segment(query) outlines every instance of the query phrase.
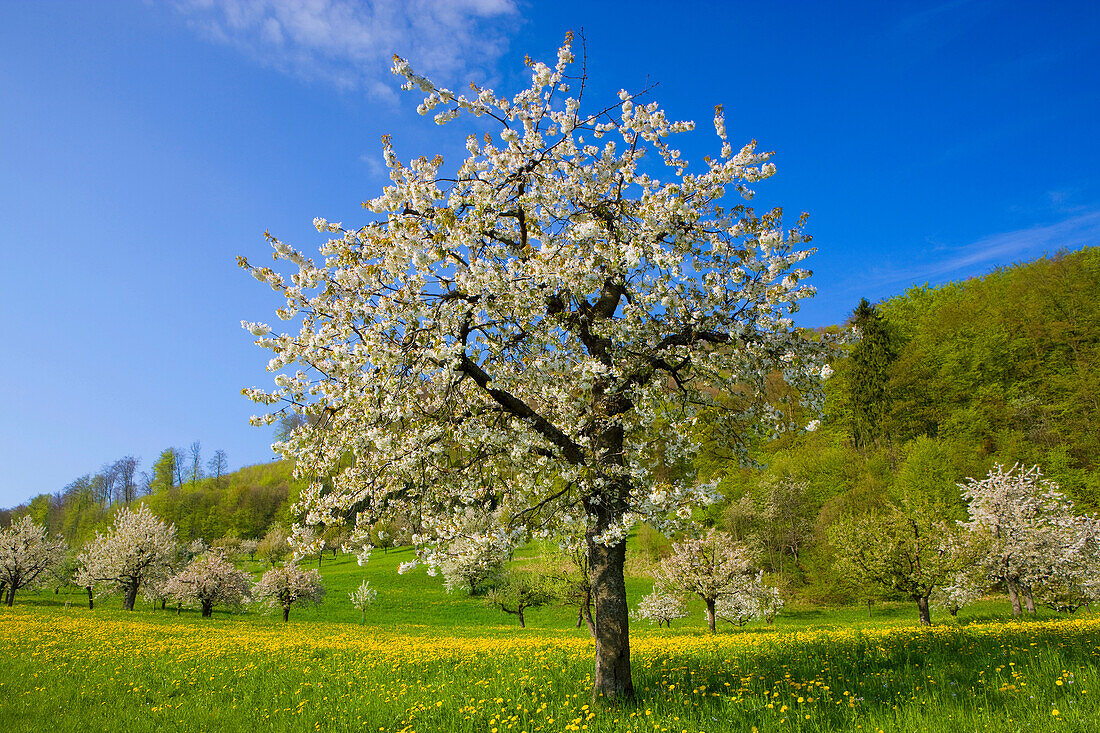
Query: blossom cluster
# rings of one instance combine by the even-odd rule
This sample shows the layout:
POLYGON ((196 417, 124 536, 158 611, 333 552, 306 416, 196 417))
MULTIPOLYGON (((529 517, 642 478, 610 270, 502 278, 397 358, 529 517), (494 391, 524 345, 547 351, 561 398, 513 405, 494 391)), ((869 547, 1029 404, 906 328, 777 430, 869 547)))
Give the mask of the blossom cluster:
POLYGON ((659 589, 655 590, 642 598, 635 611, 635 618, 655 623, 660 627, 664 625, 671 627, 672 620, 687 617, 686 605, 680 596, 672 593, 665 592, 659 589))
POLYGON ((6 598, 7 605, 12 605, 16 591, 28 587, 32 587, 46 578, 48 573, 62 563, 67 549, 66 543, 60 537, 50 537, 45 528, 37 524, 27 515, 0 530, 0 599, 6 598))
POLYGON ((1018 592, 1030 602, 1034 593, 1043 602, 1058 610, 1073 610, 1091 601, 1100 600, 1100 517, 1077 515, 1073 503, 1061 493, 1057 484, 1044 477, 1038 466, 1027 468, 1017 465, 1007 470, 998 463, 982 480, 970 479, 960 487, 969 505, 970 519, 965 526, 972 531, 988 533, 990 541, 984 567, 988 584, 1000 583, 1015 601, 1018 592))
POLYGON ((143 586, 164 582, 171 573, 181 550, 174 525, 168 524, 154 515, 147 505, 142 504, 136 509, 126 508, 116 514, 113 524, 105 533, 98 533, 94 539, 77 558, 79 568, 76 578, 78 585, 99 588, 105 592, 123 592, 125 608, 132 610, 137 593, 143 586))
POLYGON ((421 559, 436 567, 486 541, 463 532, 462 517, 468 508, 493 506, 505 534, 520 527, 548 536, 588 532, 599 544, 618 544, 638 520, 665 527, 690 520, 691 507, 714 500, 714 487, 687 476, 656 485, 660 465, 689 465, 700 447, 698 418, 706 412, 712 429, 742 436, 748 431, 799 428, 791 411, 767 404, 768 380, 782 379, 809 404, 818 400, 829 349, 795 331, 791 316, 814 290, 801 263, 810 253, 802 222, 784 227, 781 209, 758 212, 749 205, 754 186, 776 172, 770 156, 753 142, 735 150, 728 138, 723 110, 715 112, 718 153, 695 165, 671 141, 695 124, 671 120, 658 104, 622 90, 612 106, 585 113, 580 96, 569 96, 573 51, 567 41, 553 65, 532 63, 530 87, 509 98, 479 86, 468 96, 438 86, 397 57, 392 71, 425 96, 419 110, 444 125, 469 115, 490 123, 494 132, 466 138, 466 158, 448 170, 439 156, 402 162, 388 136, 382 146, 391 184, 364 205, 374 219, 355 229, 317 218, 315 228, 329 237, 316 260, 272 236, 273 256, 290 271, 240 263, 285 300, 275 315, 300 327, 282 334, 263 322, 242 324, 270 354, 275 388, 247 388, 243 393, 272 411, 253 422, 271 425, 286 408, 310 417, 274 448, 294 460, 299 477, 313 479, 297 507, 304 520, 292 538, 300 553, 316 552, 320 540, 306 526, 342 524, 357 510, 364 558, 371 544, 365 532, 384 510, 416 516, 421 559))

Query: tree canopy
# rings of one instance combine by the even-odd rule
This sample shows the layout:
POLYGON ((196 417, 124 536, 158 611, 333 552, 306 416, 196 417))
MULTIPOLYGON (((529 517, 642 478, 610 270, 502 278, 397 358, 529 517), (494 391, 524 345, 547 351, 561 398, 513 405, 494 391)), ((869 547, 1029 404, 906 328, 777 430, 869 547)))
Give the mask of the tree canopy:
MULTIPOLYGON (((397 57, 393 71, 426 96, 419 110, 443 125, 465 115, 489 121, 496 134, 467 137, 465 161, 447 172, 440 156, 401 163, 388 137, 383 148, 392 184, 364 205, 375 219, 356 229, 317 219, 317 229, 335 236, 322 246, 320 263, 272 236, 275 256, 298 269, 290 275, 240 262, 286 299, 277 316, 301 321, 298 333, 276 333, 263 323, 244 324, 273 355, 276 388, 244 390, 260 404, 282 404, 314 418, 276 446, 314 481, 302 496, 305 524, 340 523, 349 512, 402 507, 422 517, 421 559, 437 564, 436 550, 463 535, 455 520, 466 506, 491 506, 507 525, 587 536, 595 595, 597 659, 593 690, 608 697, 632 696, 623 569, 626 533, 639 518, 660 524, 690 515, 692 505, 712 500, 711 487, 688 473, 651 481, 656 465, 687 464, 698 449, 694 428, 701 414, 736 447, 746 433, 768 426, 792 427, 798 416, 765 400, 778 378, 798 397, 812 400, 827 352, 819 342, 801 338, 789 316, 812 291, 799 264, 809 253, 801 223, 785 229, 779 207, 759 214, 748 205, 752 186, 772 175, 776 168, 754 142, 737 150, 729 143, 721 107, 714 116, 718 153, 693 168, 670 140, 695 126, 670 120, 657 104, 624 90, 613 103, 582 112, 585 77, 570 74, 574 55, 567 41, 553 66, 532 62, 530 87, 509 98, 476 86, 469 97, 438 87, 397 57)), ((277 411, 258 421, 276 423, 277 411)))

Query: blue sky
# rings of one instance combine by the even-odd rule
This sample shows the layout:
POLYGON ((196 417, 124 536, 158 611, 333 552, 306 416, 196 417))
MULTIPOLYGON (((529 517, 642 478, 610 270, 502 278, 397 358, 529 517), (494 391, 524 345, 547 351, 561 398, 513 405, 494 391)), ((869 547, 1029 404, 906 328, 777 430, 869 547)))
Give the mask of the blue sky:
POLYGON ((880 301, 915 284, 953 281, 1058 250, 1100 243, 1100 10, 1096 2, 1020 3, 960 0, 938 3, 543 2, 538 0, 310 0, 216 0, 72 2, 0 0, 0 377, 9 396, 0 435, 0 506, 12 506, 130 453, 148 467, 163 448, 201 441, 207 455, 224 448, 233 468, 270 459, 270 431, 246 425, 256 407, 239 395, 242 386, 269 384, 265 355, 240 328, 240 320, 272 321, 275 296, 235 267, 238 253, 260 262, 267 256, 264 230, 305 249, 321 241, 310 225, 315 215, 350 224, 365 220, 359 205, 383 186, 379 138, 391 131, 401 157, 460 151, 462 135, 416 115, 417 96, 400 92, 387 67, 394 51, 449 86, 475 80, 512 94, 527 82, 523 55, 551 60, 567 29, 584 30, 592 102, 658 82, 653 95, 672 115, 701 123, 688 157, 711 153, 710 118, 715 103, 725 104, 730 138, 777 151, 778 176, 759 186, 759 202, 807 212, 818 252, 809 262, 819 294, 800 314, 804 326, 841 322, 861 297, 880 301))

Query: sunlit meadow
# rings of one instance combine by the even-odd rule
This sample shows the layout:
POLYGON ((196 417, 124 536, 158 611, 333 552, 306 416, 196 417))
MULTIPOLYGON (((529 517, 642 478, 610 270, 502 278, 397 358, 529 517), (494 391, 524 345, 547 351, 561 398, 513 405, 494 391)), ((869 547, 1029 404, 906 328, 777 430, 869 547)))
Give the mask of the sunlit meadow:
MULTIPOLYGON (((939 618, 931 631, 917 627, 914 612, 902 604, 860 609, 788 611, 773 625, 725 626, 715 638, 704 632, 701 608, 691 607, 692 618, 670 630, 635 624, 632 643, 637 703, 616 708, 593 704, 589 694, 593 647, 585 631, 574 629, 567 609, 548 608, 533 612, 526 631, 474 600, 444 593, 437 577, 392 575, 392 568, 407 552, 391 552, 361 569, 348 556, 322 561, 330 595, 319 609, 292 611, 289 624, 258 611, 215 611, 214 619, 201 619, 196 612, 154 609, 147 602, 128 614, 109 598, 89 612, 77 594, 29 593, 0 613, 0 716, 9 730, 238 730, 487 731, 491 733, 549 731, 899 731, 1048 730, 1095 731, 1100 720, 1100 618, 1087 617, 1008 621, 1005 605, 989 601, 961 619, 939 618), (364 625, 345 594, 365 577, 382 591, 364 625)), ((630 586, 634 599, 649 589, 640 578, 630 586)))

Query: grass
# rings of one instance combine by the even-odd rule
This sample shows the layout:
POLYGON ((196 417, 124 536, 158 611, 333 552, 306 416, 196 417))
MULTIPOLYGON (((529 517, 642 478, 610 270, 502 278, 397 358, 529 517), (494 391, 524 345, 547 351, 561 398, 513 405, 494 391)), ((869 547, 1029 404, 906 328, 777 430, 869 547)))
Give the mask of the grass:
MULTIPOLYGON (((470 598, 445 593, 439 580, 419 571, 396 578, 394 568, 410 554, 400 550, 376 554, 364 569, 346 555, 321 562, 330 595, 318 609, 293 609, 288 625, 273 614, 216 610, 213 620, 142 606, 130 614, 108 599, 89 612, 74 593, 71 608, 64 608, 64 594, 22 594, 13 609, 0 609, 0 720, 12 731, 163 730, 485 731, 493 733, 577 730, 676 733, 707 731, 1031 731, 1035 729, 1090 732, 1100 729, 1100 619, 1042 617, 1019 622, 1005 620, 1006 604, 990 601, 924 630, 915 625, 915 608, 899 604, 876 605, 869 620, 866 608, 792 610, 770 626, 725 627, 715 638, 705 633, 701 606, 672 631, 638 624, 631 631, 637 702, 617 707, 594 706, 589 699, 593 645, 567 608, 544 608, 531 613, 528 630, 470 598), (347 594, 366 577, 381 592, 364 625, 347 601, 347 594)), ((650 589, 645 578, 630 578, 629 591, 634 601, 650 589)))

